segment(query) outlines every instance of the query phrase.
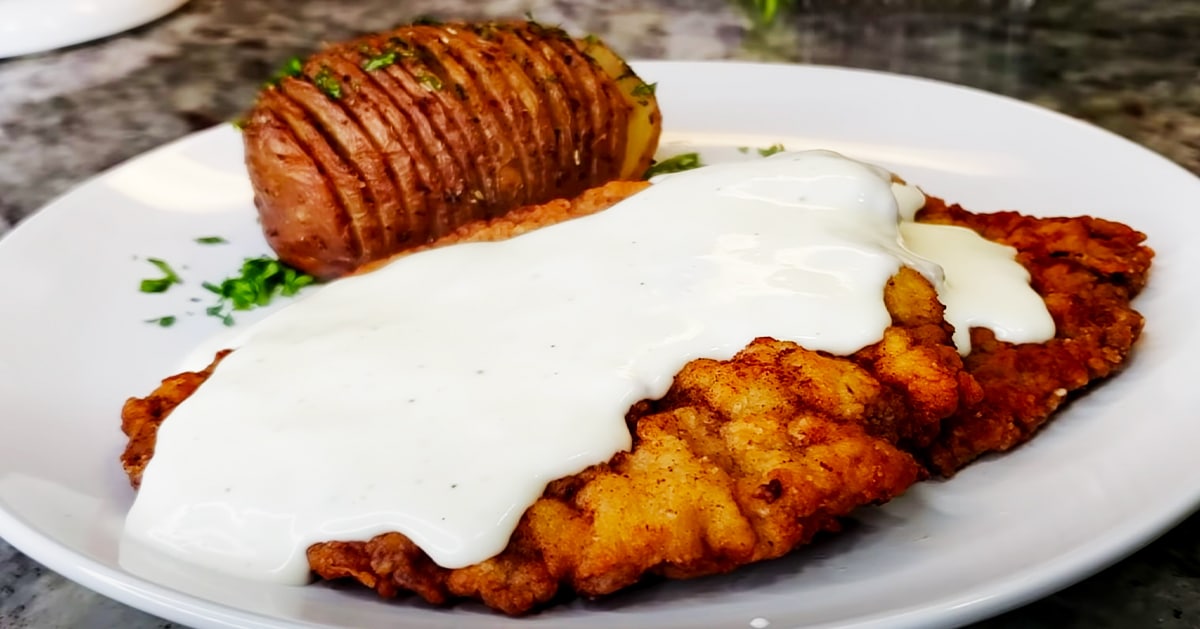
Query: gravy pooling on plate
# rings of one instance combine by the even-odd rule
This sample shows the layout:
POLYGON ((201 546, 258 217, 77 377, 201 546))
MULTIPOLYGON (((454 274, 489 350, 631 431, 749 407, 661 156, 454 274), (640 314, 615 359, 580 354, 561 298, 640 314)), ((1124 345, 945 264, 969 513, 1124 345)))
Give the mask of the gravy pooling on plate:
POLYGON ((309 576, 305 548, 326 540, 365 540, 390 530, 405 534, 440 566, 454 568, 478 563, 503 551, 522 514, 552 480, 578 472, 631 446, 624 415, 634 402, 663 395, 682 366, 695 358, 728 359, 756 337, 768 336, 844 356, 879 340, 891 320, 882 298, 885 285, 903 264, 922 272, 937 288, 964 354, 969 325, 991 327, 1003 341, 1042 342, 1054 336, 1053 322, 1011 249, 987 241, 967 229, 910 222, 925 199, 915 187, 892 183, 888 172, 827 151, 782 153, 760 161, 719 165, 670 176, 610 209, 501 242, 461 244, 395 260, 373 272, 340 280, 254 326, 209 379, 164 422, 124 532, 126 539, 196 564, 251 578, 303 584, 309 576))

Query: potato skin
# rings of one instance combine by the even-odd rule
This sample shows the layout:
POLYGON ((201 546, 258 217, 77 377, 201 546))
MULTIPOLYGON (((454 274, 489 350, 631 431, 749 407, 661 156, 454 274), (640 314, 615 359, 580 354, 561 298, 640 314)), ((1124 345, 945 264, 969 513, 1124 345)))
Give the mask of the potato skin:
POLYGON ((409 25, 324 48, 301 64, 301 71, 264 88, 246 120, 244 131, 246 162, 265 236, 282 261, 325 280, 345 275, 366 264, 429 243, 468 223, 498 217, 518 208, 573 196, 612 180, 639 180, 657 148, 661 117, 652 92, 617 55, 596 39, 574 40, 562 30, 527 21, 409 25))

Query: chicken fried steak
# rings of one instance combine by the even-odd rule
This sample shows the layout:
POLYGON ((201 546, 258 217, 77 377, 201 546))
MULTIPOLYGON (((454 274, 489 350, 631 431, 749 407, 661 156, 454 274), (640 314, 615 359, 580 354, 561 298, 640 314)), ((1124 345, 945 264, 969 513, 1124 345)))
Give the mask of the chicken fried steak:
MULTIPOLYGON (((837 530, 840 519, 860 506, 887 502, 932 472, 949 475, 985 452, 1008 449, 1031 437, 1070 393, 1115 372, 1126 359, 1143 323, 1129 303, 1145 283, 1152 252, 1141 244, 1144 236, 1122 225, 1092 218, 1036 219, 1009 212, 980 216, 930 197, 920 220, 967 226, 996 241, 1016 247, 1057 325, 1057 338, 1042 344, 1011 345, 982 329, 972 330, 973 353, 960 359, 934 288, 917 272, 903 268, 886 287, 884 299, 893 321, 881 341, 844 358, 807 350, 795 344, 760 337, 729 361, 695 360, 685 366, 664 398, 637 403, 626 416, 634 447, 608 461, 552 483, 524 515, 502 554, 459 570, 440 567, 401 533, 387 533, 366 541, 331 541, 310 546, 307 555, 312 570, 324 579, 351 578, 387 597, 412 591, 434 605, 472 598, 508 614, 524 614, 564 595, 601 596, 627 587, 650 575, 684 578, 727 572, 743 565, 785 555, 824 531, 837 530)), ((129 400, 123 410, 123 428, 131 440, 122 460, 135 488, 153 450, 155 433, 162 420, 212 372, 175 375, 147 398, 129 400)), ((464 227, 450 237, 452 242, 498 239, 538 226, 597 211, 645 184, 623 184, 590 193, 577 203, 556 202, 488 223, 464 227)))
MULTIPOLYGON (((727 572, 742 565, 784 555, 822 531, 837 530, 839 519, 860 506, 887 502, 925 475, 921 465, 896 443, 927 443, 940 420, 979 398, 979 389, 963 370, 933 288, 918 273, 904 268, 887 286, 886 299, 895 320, 882 341, 845 358, 806 350, 793 343, 758 338, 730 361, 695 360, 681 372, 664 400, 639 403, 627 416, 635 445, 606 462, 550 484, 541 498, 527 510, 504 553, 481 563, 456 570, 440 568, 402 534, 385 534, 365 542, 316 543, 307 550, 313 572, 326 579, 350 577, 388 597, 410 590, 435 605, 470 597, 511 615, 528 612, 567 592, 596 597, 630 586, 649 574, 685 578, 727 572)), ((147 459, 147 439, 176 404, 202 383, 207 371, 171 377, 149 398, 129 400, 123 412, 125 432, 135 436, 124 462, 134 484, 147 459)))
POLYGON ((1122 224, 1090 217, 1066 218, 1035 218, 1012 212, 976 214, 931 196, 917 218, 923 222, 951 224, 971 228, 993 241, 1017 248, 1017 259, 1031 274, 1031 285, 1043 298, 1056 326, 1056 337, 1042 344, 1014 344, 998 341, 989 329, 971 329, 972 352, 964 359, 966 368, 984 390, 984 398, 977 404, 960 410, 944 422, 940 436, 920 454, 932 469, 947 477, 983 454, 1008 450, 1030 439, 1060 405, 1095 381, 1115 374, 1126 362, 1145 320, 1130 304, 1147 282, 1153 251, 1143 244, 1145 235, 1122 224))

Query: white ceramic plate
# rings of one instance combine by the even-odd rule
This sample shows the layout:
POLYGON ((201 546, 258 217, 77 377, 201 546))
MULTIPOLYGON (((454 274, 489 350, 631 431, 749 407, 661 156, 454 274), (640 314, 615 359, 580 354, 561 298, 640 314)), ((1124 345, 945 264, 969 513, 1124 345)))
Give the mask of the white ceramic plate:
POLYGON ((40 52, 101 38, 128 30, 155 20, 183 5, 188 0, 104 0, 100 2, 93 0, 0 0, 0 58, 40 52))
POLYGON ((699 146, 708 159, 758 159, 735 150, 782 142, 792 149, 826 147, 885 165, 930 191, 978 210, 1017 208, 1035 214, 1093 214, 1127 222, 1148 233, 1158 254, 1151 284, 1137 303, 1150 320, 1130 370, 1074 403, 1031 444, 972 466, 950 482, 922 484, 884 508, 863 511, 852 530, 784 559, 721 577, 647 587, 597 603, 574 602, 519 621, 501 618, 472 605, 436 610, 410 600, 383 602, 360 590, 319 586, 297 588, 234 582, 186 569, 150 581, 124 571, 116 561, 119 530, 133 496, 116 461, 123 444, 117 416, 126 396, 146 393, 221 325, 202 313, 208 299, 199 282, 222 278, 246 256, 268 252, 256 226, 237 133, 228 126, 199 134, 118 167, 50 205, 0 243, 0 535, 28 554, 88 587, 161 616, 196 626, 279 626, 291 624, 432 627, 763 626, 932 626, 965 623, 1047 594, 1130 553, 1192 511, 1200 498, 1200 469, 1193 454, 1200 439, 1200 392, 1191 381, 1199 345, 1193 272, 1200 267, 1200 179, 1123 139, 1053 113, 973 90, 883 74, 810 67, 644 62, 637 69, 657 83, 667 126, 663 155, 699 146), (156 275, 144 256, 162 257, 180 269, 187 284, 162 295, 140 294, 138 280, 156 275), (164 330, 142 320, 169 314, 181 316, 177 326, 164 330), (227 237, 229 245, 202 246, 192 240, 209 234, 227 237))

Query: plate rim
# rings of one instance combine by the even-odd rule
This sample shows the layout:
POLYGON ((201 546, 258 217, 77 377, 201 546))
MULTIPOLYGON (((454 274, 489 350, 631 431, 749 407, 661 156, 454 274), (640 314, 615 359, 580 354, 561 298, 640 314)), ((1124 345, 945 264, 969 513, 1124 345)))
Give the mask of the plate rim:
MULTIPOLYGON (((1092 539, 1086 550, 1077 549, 1047 565, 1043 562, 1009 575, 997 582, 958 594, 871 616, 858 617, 845 626, 905 626, 958 625, 999 614, 1059 590, 1111 566, 1178 525, 1200 507, 1200 486, 1187 492, 1177 491, 1171 507, 1156 517, 1122 521, 1123 526, 1110 528, 1103 535, 1092 539)), ((116 570, 41 535, 31 524, 0 506, 0 537, 24 554, 74 582, 131 607, 180 623, 217 627, 283 627, 296 625, 255 612, 213 602, 116 570)), ((1200 199, 1200 178, 1176 162, 1147 147, 1094 124, 1016 98, 950 82, 878 70, 821 65, 741 61, 634 60, 629 63, 638 71, 669 73, 672 67, 723 66, 758 67, 768 71, 869 76, 939 90, 956 90, 1017 107, 1030 113, 1119 141, 1125 150, 1132 150, 1157 160, 1158 167, 1171 169, 1192 179, 1200 199)), ((19 221, 0 237, 0 247, 29 224, 43 220, 83 188, 94 184, 122 168, 184 144, 203 141, 210 136, 235 132, 224 123, 177 138, 90 176, 19 221)))
POLYGON ((58 15, 42 16, 41 23, 32 25, 13 22, 8 22, 9 32, 24 32, 24 38, 18 38, 18 44, 0 44, 0 60, 28 56, 61 49, 110 37, 154 22, 181 8, 188 0, 155 0, 151 3, 123 1, 123 6, 106 6, 109 11, 124 11, 117 16, 95 21, 95 14, 81 9, 78 3, 55 10, 58 15), (52 27, 46 25, 50 21, 56 24, 52 27))

